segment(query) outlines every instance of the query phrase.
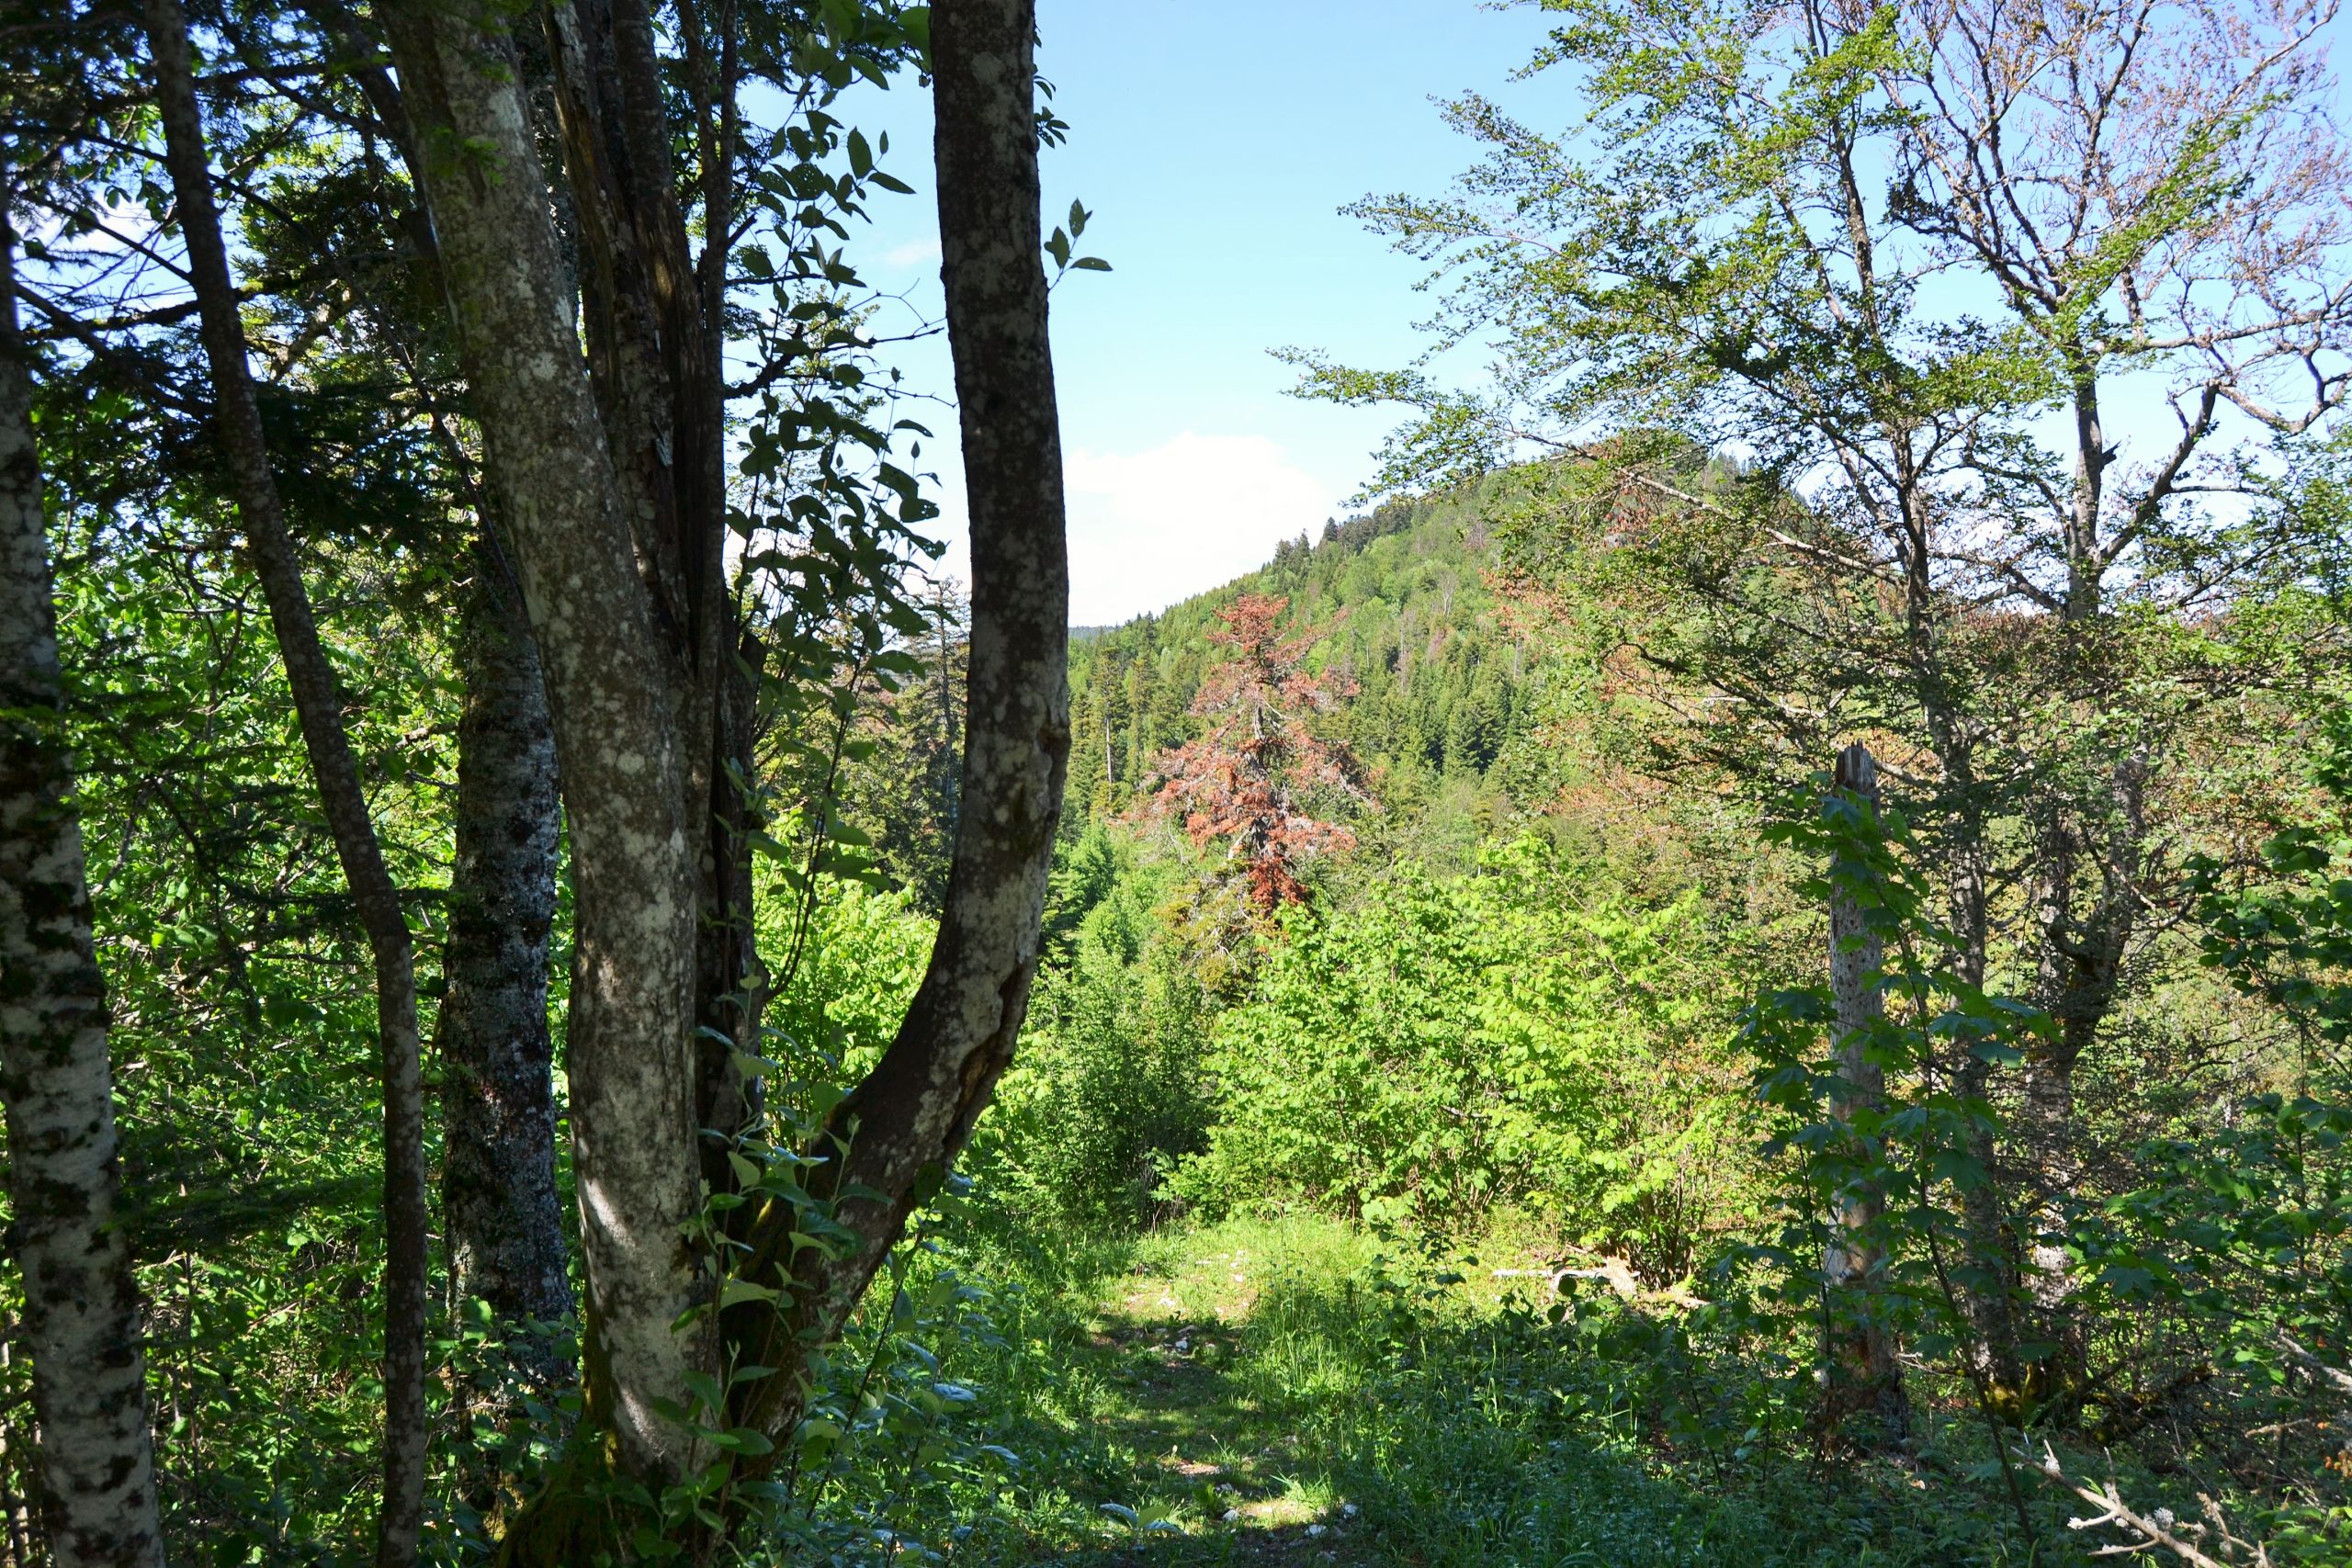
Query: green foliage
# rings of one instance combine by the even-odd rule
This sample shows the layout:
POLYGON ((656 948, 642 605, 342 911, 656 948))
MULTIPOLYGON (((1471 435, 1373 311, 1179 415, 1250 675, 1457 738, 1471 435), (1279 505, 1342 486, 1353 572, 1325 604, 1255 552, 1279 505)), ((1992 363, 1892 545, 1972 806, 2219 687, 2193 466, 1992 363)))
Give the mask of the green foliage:
MULTIPOLYGON (((1597 118, 1558 141, 1466 98, 1453 120, 1489 152, 1454 200, 1375 199, 1359 210, 1414 252, 1452 268, 1458 333, 1496 329, 1505 348, 1492 395, 1307 360, 1311 390, 1405 401, 1390 482, 1449 486, 1284 541, 1263 570, 1164 613, 1075 637, 1065 852, 1052 873, 1043 957, 1016 1064, 847 1337, 810 1360, 808 1416, 783 1441, 724 1419, 732 1396, 775 1374, 755 1366, 682 1390, 671 1417, 704 1438, 715 1462, 664 1498, 576 1479, 618 1551, 681 1555, 731 1492, 767 1533, 748 1548, 778 1562, 1023 1563, 1069 1551, 1223 1562, 1316 1528, 1357 1561, 1413 1563, 2072 1561, 2063 1510, 2000 1490, 2009 1422, 2110 1448, 2137 1496, 2187 1510, 2200 1487, 2263 1523, 2280 1560, 2342 1561, 2341 1386, 2352 1319, 2352 837, 2343 820, 2348 734, 2296 795, 2244 689, 2339 678, 2346 483, 2342 439, 2286 450, 2274 506, 2240 518, 2155 496, 2115 571, 2141 590, 2193 583, 2204 619, 2135 604, 2060 648, 2033 610, 2065 549, 1995 528, 2065 491, 2064 463, 2039 448, 2054 344, 2132 265, 2226 197, 2227 147, 2199 130, 2143 211, 2087 248, 2064 306, 2031 332, 1942 317, 1942 279, 1899 189, 1862 191, 1873 278, 1850 251, 1840 185, 1901 129, 1884 84, 1917 63, 1894 10, 1796 41, 1780 17, 1567 0, 1538 64, 1593 89, 1597 118), (2137 942, 2104 1036, 2083 1059, 2082 1179, 2030 1216, 2003 1211, 2002 1162, 2020 1155, 2011 1068, 2047 1021, 1964 980, 1923 878, 1956 826, 1985 827, 1996 931, 2027 931, 2036 835, 2075 835, 2084 891, 2111 846, 2086 838, 2118 757, 2154 745, 2175 809, 2143 843, 2201 852, 2186 882, 2128 891, 2188 918, 2137 942), (1313 724, 1367 764, 1378 813, 1361 812, 1277 929, 1243 919, 1174 836, 1136 826, 1230 675, 1215 628, 1243 594, 1287 600, 1303 680, 1346 694, 1313 724), (1832 1450, 1815 1379, 1838 1332, 1872 1323, 1901 1335, 1913 1377, 1917 1439, 1904 1465, 1807 1465, 1832 1450), (2020 1302, 2016 1252, 2055 1247, 2084 1332, 2082 1375, 1993 1410, 1982 1308, 2020 1302), (1829 1004, 1817 986, 1819 907, 1832 892, 1860 902, 1886 944, 1883 1014, 1861 1040, 1883 1102, 1849 1110, 1829 1004), (1898 816, 1809 802, 1759 847, 1751 796, 1811 769, 1833 735, 1891 732, 1916 793, 1898 816), (1496 1289, 1487 1264, 1608 1253, 1672 1294, 1496 1289), (1959 529, 1908 556, 1871 480, 1813 481, 1903 464, 1959 529), (1884 1260, 1861 1292, 1824 1267, 1836 1214, 1884 1260), (1973 725, 1980 780, 1955 784, 1930 702, 1973 725), (1924 608, 1886 591, 1888 571, 1935 580, 1924 608)), ((170 319, 57 354, 40 412, 114 1055, 176 1554, 222 1562, 356 1561, 366 1551, 382 1249, 365 963, 249 581, 231 548, 201 407, 153 394, 189 348, 170 319)), ((920 444, 875 372, 862 285, 843 251, 874 191, 904 190, 832 96, 920 55, 929 17, 831 1, 742 20, 746 69, 792 88, 791 111, 746 161, 751 224, 728 261, 755 389, 741 400, 729 560, 761 646, 758 776, 736 779, 763 862, 759 946, 776 983, 764 1033, 766 1120, 736 1147, 741 1190, 712 1195, 705 1241, 746 1202, 786 1206, 799 1247, 843 1241, 807 1170, 844 1087, 899 1027, 932 943, 957 819, 965 647, 954 589, 910 571, 935 553, 920 444)), ((256 70, 217 73, 231 197, 271 356, 266 420, 390 853, 431 964, 446 874, 451 541, 470 534, 469 440, 436 328, 439 284, 405 259, 406 193, 365 139, 239 96, 256 70)), ((516 1490, 579 1461, 577 1394, 529 1391, 462 1309, 440 1325, 435 1551, 475 1553, 516 1490)), ((68 147, 30 204, 32 277, 57 285, 101 220, 164 200, 137 177, 143 130, 110 150, 68 147)), ((787 1304, 788 1282, 720 1276, 715 1308, 787 1304)), ((1089 214, 1075 203, 1045 254, 1062 270, 1101 270, 1077 252, 1089 214)), ((2023 944, 1991 966, 2041 985, 2023 944)), ((0 1405, 22 1398, 24 1363, 0 1367, 0 1405)))
POLYGON ((2341 1082, 2346 1065, 2335 1053, 2352 1042, 2352 707, 2328 713, 2309 764, 2313 783, 2332 807, 2330 823, 2288 827, 2262 846, 2253 879, 2237 890, 2227 886, 2227 867, 2211 855, 2198 859, 2191 886, 2203 928, 2203 959, 2243 994, 2258 997, 2282 1010, 2341 1082))
MULTIPOLYGON (((221 540, 205 492, 153 468, 136 445, 153 429, 108 427, 121 404, 92 406, 52 388, 41 428, 96 465, 51 485, 52 553, 81 567, 60 574, 58 616, 100 964, 107 981, 127 1214, 144 1296, 158 1455, 167 1508, 229 1561, 324 1561, 359 1545, 371 1527, 382 1250, 375 1021, 367 951, 321 818, 257 588, 221 540)), ((379 558, 322 538, 312 545, 313 583, 331 657, 369 693, 349 719, 361 768, 384 813, 386 854, 407 886, 429 886, 447 854, 446 824, 432 813, 433 785, 447 773, 453 704, 442 647, 432 634, 447 587, 430 562, 379 558)), ((23 1392, 29 1366, 21 1355, 0 1376, 8 1396, 23 1392)), ((14 1271, 0 1281, 0 1317, 20 1314, 14 1271)), ((416 917, 430 947, 439 911, 421 898, 416 917)))
POLYGON ((851 1083, 876 1060, 893 1039, 929 957, 936 922, 914 908, 910 895, 830 878, 819 881, 808 923, 801 932, 790 929, 796 907, 785 898, 763 898, 758 909, 762 950, 795 954, 764 1018, 772 1050, 786 1070, 769 1080, 769 1091, 797 1106, 820 1086, 851 1083), (797 934, 797 949, 787 944, 797 934))
MULTIPOLYGON (((1760 1388, 1735 1335, 1701 1326, 1662 1304, 1498 1285, 1484 1265, 1522 1258, 1482 1247, 1478 1258, 1399 1256, 1340 1221, 1302 1216, 1162 1230, 1138 1242, 1013 1231, 980 1222, 941 1237, 950 1261, 997 1280, 986 1309, 993 1332, 956 1339, 942 1367, 974 1395, 956 1440, 992 1444, 999 1468, 961 1475, 890 1517, 896 1546, 991 1568, 1053 1561, 1168 1566, 1333 1557, 1370 1568, 1755 1563, 1788 1568, 2088 1562, 2062 1497, 2034 1499, 2041 1555, 2018 1540, 1974 1429, 1938 1421, 1910 1464, 1818 1466, 1804 1451, 1801 1410, 1760 1388)), ((2177 1480, 2134 1495, 2193 1510, 2193 1495, 2177 1480)))
POLYGON ((1160 906, 1176 890, 1172 866, 1147 868, 1100 827, 1091 829, 1057 872, 1051 930, 1058 922, 1068 931, 1054 963, 1035 983, 1021 1052, 967 1161, 994 1200, 1043 1224, 1120 1232, 1167 1214, 1163 1181, 1177 1162, 1203 1146, 1210 1119, 1204 1065, 1216 1002, 1160 906))
POLYGON ((1192 708, 1224 655, 1215 645, 1218 615, 1243 595, 1281 595, 1289 601, 1284 623, 1308 638, 1303 665, 1312 678, 1349 695, 1314 721, 1315 735, 1360 760, 1378 813, 1351 812, 1347 822, 1375 862, 1412 856, 1446 871, 1469 869, 1477 840, 1492 825, 1530 820, 1560 787, 1562 759, 1542 732, 1569 672, 1505 610, 1491 576, 1501 563, 1467 496, 1390 502, 1367 514, 1327 525, 1321 539, 1283 541, 1273 562, 1227 586, 1119 627, 1091 631, 1072 642, 1073 739, 1067 833, 1132 812, 1160 788, 1163 758, 1204 735, 1211 721, 1192 708))
POLYGON ((979 1393, 964 1381, 964 1365, 1006 1344, 994 1324, 989 1295, 928 1236, 920 1236, 891 1256, 887 1287, 869 1297, 840 1347, 819 1360, 821 1387, 794 1437, 797 1453, 780 1483, 771 1529, 778 1559, 798 1564, 927 1563, 947 1561, 958 1527, 929 1528, 955 1516, 974 1495, 992 1493, 1023 1463, 974 1420, 979 1393))
MULTIPOLYGON (((2263 1093, 2226 1106, 2218 1124, 2188 1125, 2134 1150, 2135 1184, 2096 1202, 2062 1201, 2033 1216, 2001 1212, 2002 1194, 1985 1157, 2007 1133, 1995 1100, 1967 1090, 1962 1066, 1970 1057, 1990 1069, 1989 1087, 2056 1034, 2046 1014, 1965 982, 1950 969, 1953 939, 1925 913, 1928 889, 1905 820, 1840 793, 1768 831, 1827 868, 1808 892, 1853 901, 1886 954, 1873 977, 1885 1010, 1843 1043, 1825 988, 1782 989, 1760 999, 1744 1017, 1739 1045, 1756 1060, 1756 1090, 1771 1111, 1785 1224, 1775 1242, 1735 1248, 1712 1271, 1728 1322, 1759 1324, 1781 1313, 1783 1338, 1823 1348, 1786 1365, 1791 1386, 1832 1380, 1826 1348, 1865 1324, 1891 1332, 1977 1404, 2008 1485, 2040 1469, 2008 1453, 2007 1423, 2072 1427, 2086 1406, 2102 1411, 2087 1435, 2108 1443, 2136 1435, 2183 1397, 2207 1388, 2236 1421, 2273 1434, 2278 1456, 2294 1442, 2318 1481, 2270 1519, 2278 1540, 2332 1540, 2344 1509, 2342 1463, 2324 1425, 2352 1302, 2352 1122, 2335 1073, 2314 1080, 2332 1099, 2263 1093), (2064 1255, 2075 1279, 2066 1308, 2110 1361, 2084 1386, 2029 1368, 2023 1393, 2007 1387, 1987 1323, 2033 1309, 2015 1260, 1972 1223, 1989 1208, 2007 1236, 2064 1255), (1854 1044, 1885 1077, 1875 1103, 1862 1098, 1838 1051, 1854 1044), (1752 1321, 1740 1266, 1768 1265, 1765 1317, 1752 1321), (1875 1260, 1859 1289, 1828 1261, 1842 1247, 1875 1260)), ((2324 1033, 2334 990, 2304 971, 2280 981, 2265 965, 2286 952, 2333 971, 2324 935, 2346 906, 2345 885, 2315 880, 2309 836, 2290 832, 2269 846, 2271 883, 2229 897, 2213 886, 2220 867, 2205 865, 2206 955, 2245 989, 2307 1008, 2305 1021, 2324 1033)), ((2224 1427, 2175 1460, 2244 1470, 2259 1447, 2224 1427)), ((2057 1347, 2026 1342, 2015 1349, 2026 1362, 2050 1362, 2057 1347)))
POLYGON ((1753 1060, 1755 1092, 1773 1116, 1767 1154, 1780 1156, 1784 1224, 1775 1243, 1736 1249, 1731 1258, 1769 1263, 1776 1274, 1769 1292, 1782 1311, 1819 1320, 1819 1363, 1809 1369, 1826 1387, 1838 1373, 1831 1348, 1864 1328, 1884 1332, 1975 1381, 1981 1415, 1995 1415, 1976 1314, 2018 1290, 1967 1226, 1970 1198, 1992 1194, 1994 1178, 1984 1157, 2001 1127, 1989 1100, 1967 1090, 1962 1063, 2014 1067, 2028 1046, 2053 1032, 2046 1014, 1974 986, 1952 971, 1953 939, 1924 915, 1929 896, 1905 819, 1842 789, 1766 830, 1826 869, 1804 889, 1821 902, 1849 902, 1884 957, 1861 981, 1880 1003, 1860 1027, 1843 1035, 1832 995, 1825 986, 1776 989, 1744 1014, 1738 1047, 1753 1060), (1848 1279, 1843 1257, 1870 1259, 1861 1280, 1848 1279), (1860 1082, 1855 1058, 1883 1076, 1879 1087, 1860 1082))
POLYGON ((1246 998, 1219 1021, 1213 1060, 1220 1113, 1206 1153, 1182 1171, 1175 1189, 1214 1213, 1299 1199, 1439 1235, 1476 1226, 1500 1205, 1532 1208, 1575 1243, 1628 1252, 1645 1274, 1670 1280, 1690 1268, 1700 1230, 1736 1197, 1737 1111, 1710 1093, 1709 1037, 1724 1017, 1701 950, 1695 899, 1642 910, 1615 891, 1581 882, 1575 869, 1533 840, 1488 852, 1480 874, 1443 883, 1402 867, 1358 908, 1291 917, 1246 998))
POLYGON ((2352 846, 2352 716, 2340 707, 2328 713, 2305 768, 2319 797, 2319 821, 2287 827, 2262 845, 2253 864, 2234 871, 2210 855, 2194 862, 2191 881, 2204 962, 2241 993, 2270 1004, 2300 1045, 2298 1069, 2275 1090, 2248 1096, 2143 1144, 2135 1152, 2139 1183, 2117 1194, 2084 1224, 2081 1249, 2103 1301, 2155 1314, 2148 1338, 2221 1375, 2285 1433, 2306 1422, 2309 1387, 2344 1379, 2352 1352, 2342 1332, 2352 1317, 2352 1070, 2343 1049, 2352 1038, 2352 880, 2342 874, 2352 846))

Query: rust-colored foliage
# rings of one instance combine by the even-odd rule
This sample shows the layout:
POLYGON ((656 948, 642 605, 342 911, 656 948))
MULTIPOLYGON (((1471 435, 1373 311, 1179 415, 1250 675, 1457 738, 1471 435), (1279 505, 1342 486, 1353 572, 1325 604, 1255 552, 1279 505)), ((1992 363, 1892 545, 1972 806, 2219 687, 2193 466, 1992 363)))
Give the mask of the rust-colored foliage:
POLYGON ((1222 625, 1208 639, 1231 653, 1206 679, 1191 709, 1209 724, 1204 735, 1165 754, 1158 765, 1163 783, 1146 808, 1159 816, 1182 812, 1186 831, 1197 847, 1221 839, 1246 876, 1249 897, 1261 911, 1306 898, 1296 868, 1307 857, 1352 845, 1353 834, 1343 826, 1312 817, 1300 807, 1301 796, 1317 789, 1357 800, 1365 798, 1360 764, 1346 746, 1323 740, 1307 728, 1306 718, 1353 694, 1352 682, 1317 676, 1303 665, 1313 634, 1284 638, 1277 626, 1290 601, 1284 596, 1244 594, 1217 614, 1222 625))

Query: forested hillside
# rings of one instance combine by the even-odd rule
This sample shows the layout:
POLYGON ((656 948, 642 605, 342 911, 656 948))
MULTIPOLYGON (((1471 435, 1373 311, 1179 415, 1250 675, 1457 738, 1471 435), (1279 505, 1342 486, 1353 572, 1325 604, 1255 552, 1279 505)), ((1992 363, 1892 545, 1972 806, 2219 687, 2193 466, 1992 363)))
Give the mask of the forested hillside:
MULTIPOLYGON (((1368 196, 1349 212, 1428 272, 1427 353, 1396 368, 1279 345, 1301 396, 1392 414, 1357 516, 1312 520, 1234 581, 1115 626, 1070 626, 1085 479, 1125 466, 1066 439, 1056 375, 1111 267, 1039 163, 1069 144, 1033 0, 96 3, 0 9, 0 1568, 268 1564, 1778 1564, 2352 1563, 2352 170, 2324 6, 1549 1, 1510 103, 1467 93, 1442 115, 1476 161, 1444 193, 1368 196), (929 159, 853 120, 923 94, 929 159), (968 581, 944 573, 940 469, 959 472, 968 581), (922 184, 918 243, 877 245, 876 210, 922 184), (876 280, 938 241, 938 294, 876 280)), ((1260 115, 1217 79, 1182 82, 1187 114, 1260 115)))

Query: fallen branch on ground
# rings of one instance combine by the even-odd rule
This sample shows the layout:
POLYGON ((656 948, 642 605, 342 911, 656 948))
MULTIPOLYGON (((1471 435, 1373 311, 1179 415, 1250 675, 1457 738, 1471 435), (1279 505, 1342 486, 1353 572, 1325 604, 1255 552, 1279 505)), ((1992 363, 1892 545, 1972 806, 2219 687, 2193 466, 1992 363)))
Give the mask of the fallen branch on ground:
POLYGON ((2159 1507, 2143 1516, 2125 1503, 2112 1480, 2095 1487, 2067 1476, 2052 1448, 2045 1442, 2043 1458, 2037 1463, 2025 1454, 2029 1465, 2101 1511, 2097 1517, 2069 1518, 2068 1529, 2080 1531, 2115 1526, 2140 1538, 2098 1547, 2092 1556, 2132 1555, 2161 1546, 2197 1568, 2229 1568, 2233 1562, 2255 1568, 2272 1568, 2263 1544, 2243 1539, 2232 1531, 2219 1505, 2210 1495, 2199 1494, 2205 1522, 2179 1521, 2168 1508, 2159 1507), (2223 1554, 2218 1559, 2201 1548, 2211 1544, 2223 1554))

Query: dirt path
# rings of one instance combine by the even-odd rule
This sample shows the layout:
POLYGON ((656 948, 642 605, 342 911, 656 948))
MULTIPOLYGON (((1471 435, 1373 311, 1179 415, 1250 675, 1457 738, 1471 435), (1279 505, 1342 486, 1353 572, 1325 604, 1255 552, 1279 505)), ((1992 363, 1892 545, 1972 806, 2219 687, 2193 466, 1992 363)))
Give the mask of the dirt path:
MULTIPOLYGON (((1211 1254, 1168 1272, 1139 1270, 1110 1282, 1096 1309, 1081 1355, 1119 1393, 1118 1437, 1145 1461, 1134 1495, 1187 1521, 1183 1527, 1152 1527, 1149 1508, 1127 1521, 1139 1530, 1133 1543, 1064 1554, 1050 1561, 1100 1565, 1297 1564, 1301 1568, 1345 1568, 1379 1560, 1357 1504, 1334 1493, 1284 1422, 1252 1395, 1242 1369, 1252 1349, 1250 1314, 1260 1291, 1253 1274, 1261 1262, 1244 1254, 1211 1254)), ((1104 1510, 1125 1519, 1124 1506, 1104 1510)))

